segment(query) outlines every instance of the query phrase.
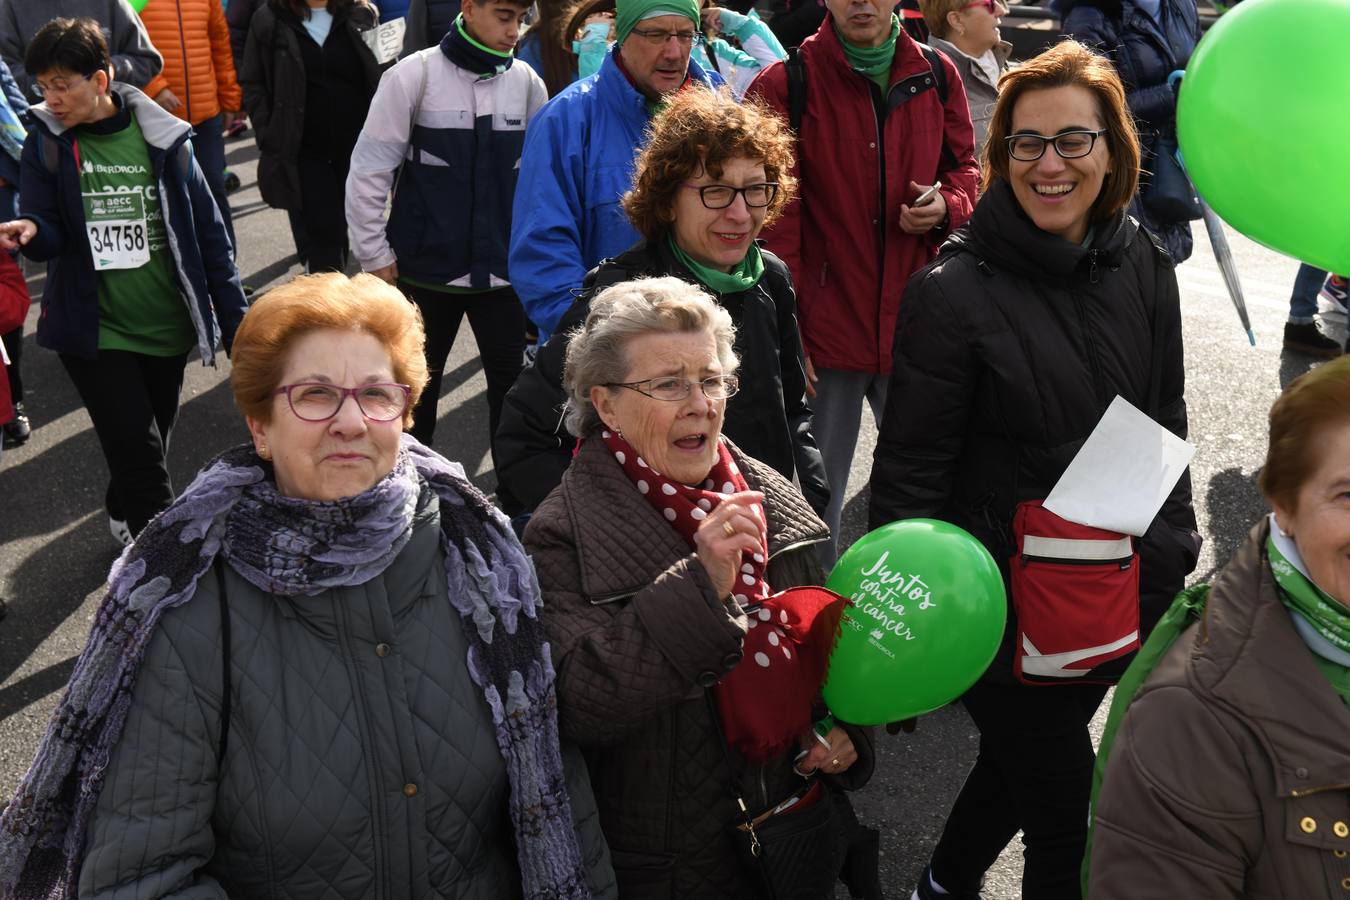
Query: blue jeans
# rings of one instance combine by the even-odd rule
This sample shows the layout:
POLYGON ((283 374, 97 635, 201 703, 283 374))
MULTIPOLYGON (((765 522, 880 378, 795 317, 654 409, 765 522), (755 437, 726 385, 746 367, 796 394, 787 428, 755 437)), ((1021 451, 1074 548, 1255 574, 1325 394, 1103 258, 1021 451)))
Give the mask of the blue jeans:
POLYGON ((828 572, 839 555, 839 535, 842 512, 859 432, 863 400, 867 400, 878 428, 885 407, 890 374, 840 370, 817 369, 816 396, 812 402, 813 414, 813 428, 831 490, 830 500, 824 517, 831 533, 830 542, 820 545, 820 561, 828 572))
POLYGON ((232 248, 237 248, 229 203, 225 186, 225 168, 224 113, 219 114, 194 126, 192 139, 193 151, 221 214, 232 248))
POLYGON ((1314 322, 1318 309, 1318 296, 1328 275, 1326 271, 1304 263, 1300 267, 1296 277, 1290 301, 1289 322, 1296 324, 1305 324, 1314 322))

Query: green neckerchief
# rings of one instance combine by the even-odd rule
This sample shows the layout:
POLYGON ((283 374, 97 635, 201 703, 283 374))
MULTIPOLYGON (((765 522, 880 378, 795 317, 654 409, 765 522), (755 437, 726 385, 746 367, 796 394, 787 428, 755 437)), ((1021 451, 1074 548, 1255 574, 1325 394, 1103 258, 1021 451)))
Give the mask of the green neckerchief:
MULTIPOLYGON (((1281 601, 1333 647, 1345 652, 1350 652, 1350 611, 1316 585, 1302 570, 1302 561, 1288 559, 1289 552, 1296 556, 1296 547, 1284 553, 1276 536, 1276 527, 1272 517, 1272 526, 1266 549, 1281 601)), ((1314 662, 1345 702, 1350 706, 1350 669, 1313 651, 1314 662)))
POLYGON ((876 83, 884 95, 889 87, 889 76, 901 27, 898 16, 893 13, 890 34, 887 40, 877 47, 856 47, 848 42, 836 32, 847 60, 853 69, 876 83))
POLYGON ((700 282, 718 294, 729 294, 748 290, 758 283, 763 274, 764 268, 762 256, 757 244, 752 243, 745 257, 729 273, 706 266, 694 260, 681 249, 670 235, 667 241, 678 261, 690 270, 700 282))

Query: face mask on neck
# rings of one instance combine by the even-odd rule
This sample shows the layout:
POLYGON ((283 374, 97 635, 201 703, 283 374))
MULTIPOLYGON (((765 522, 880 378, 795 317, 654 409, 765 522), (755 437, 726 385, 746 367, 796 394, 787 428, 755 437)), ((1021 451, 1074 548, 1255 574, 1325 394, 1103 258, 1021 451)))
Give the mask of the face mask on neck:
POLYGON ((582 39, 572 41, 572 47, 578 58, 578 78, 586 78, 599 70, 609 46, 608 36, 611 26, 609 22, 591 22, 584 27, 582 39))

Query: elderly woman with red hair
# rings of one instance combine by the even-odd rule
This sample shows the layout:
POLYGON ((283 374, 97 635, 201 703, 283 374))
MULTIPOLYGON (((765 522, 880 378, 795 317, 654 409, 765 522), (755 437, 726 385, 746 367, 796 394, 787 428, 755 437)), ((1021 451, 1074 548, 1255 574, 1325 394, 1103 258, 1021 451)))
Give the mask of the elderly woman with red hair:
POLYGON ((1130 897, 1282 898, 1302 900, 1343 896, 1350 883, 1350 621, 1350 359, 1341 358, 1295 380, 1271 409, 1268 452, 1258 483, 1273 512, 1262 519, 1212 583, 1198 619, 1177 638, 1130 703, 1112 745, 1097 803, 1089 896, 1106 900, 1130 897))

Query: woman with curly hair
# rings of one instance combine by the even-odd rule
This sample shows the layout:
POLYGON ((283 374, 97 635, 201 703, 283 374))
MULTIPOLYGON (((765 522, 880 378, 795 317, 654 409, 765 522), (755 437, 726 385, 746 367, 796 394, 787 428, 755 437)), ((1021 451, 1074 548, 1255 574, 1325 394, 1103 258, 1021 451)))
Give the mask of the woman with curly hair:
POLYGON ((786 124, 765 108, 754 103, 737 104, 727 92, 686 91, 673 98, 667 110, 654 120, 649 142, 637 160, 632 190, 623 199, 625 211, 642 239, 626 252, 597 266, 586 278, 581 295, 507 396, 497 436, 499 480, 522 505, 512 515, 532 510, 562 479, 578 436, 571 434, 557 412, 564 402, 563 363, 571 333, 586 320, 592 298, 606 287, 644 276, 673 276, 706 289, 730 315, 736 329, 735 353, 741 361, 740 392, 728 401, 725 432, 741 449, 788 479, 797 478, 810 505, 820 511, 828 501, 828 488, 812 431, 793 285, 784 263, 755 242, 762 229, 776 218, 795 193, 795 180, 789 175, 795 142, 786 124))

